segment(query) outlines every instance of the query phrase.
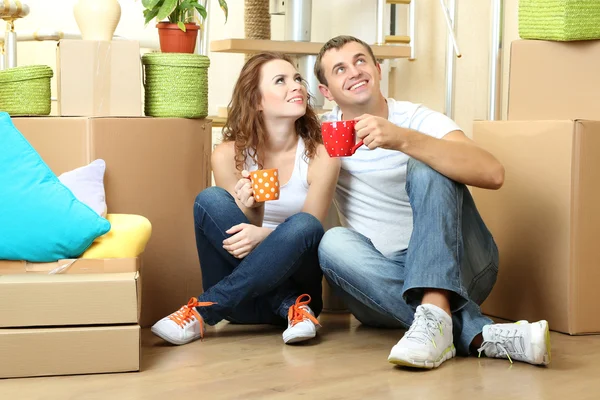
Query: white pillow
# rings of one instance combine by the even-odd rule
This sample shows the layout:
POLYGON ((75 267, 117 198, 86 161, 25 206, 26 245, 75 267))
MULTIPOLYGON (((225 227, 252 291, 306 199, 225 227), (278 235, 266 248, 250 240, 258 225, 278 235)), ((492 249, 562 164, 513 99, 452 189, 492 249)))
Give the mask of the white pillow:
POLYGON ((106 167, 105 161, 101 159, 97 159, 89 164, 71 171, 61 174, 58 178, 64 185, 68 187, 78 200, 87 205, 103 218, 107 215, 107 210, 104 185, 103 181, 106 167))

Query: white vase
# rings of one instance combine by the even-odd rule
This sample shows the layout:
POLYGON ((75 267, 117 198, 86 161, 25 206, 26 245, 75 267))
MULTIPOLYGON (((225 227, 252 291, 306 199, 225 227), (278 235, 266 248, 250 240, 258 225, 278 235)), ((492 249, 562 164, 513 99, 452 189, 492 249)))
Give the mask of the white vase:
POLYGON ((121 7, 117 0, 78 0, 74 7, 74 15, 78 26, 84 40, 111 41, 121 16, 121 7))

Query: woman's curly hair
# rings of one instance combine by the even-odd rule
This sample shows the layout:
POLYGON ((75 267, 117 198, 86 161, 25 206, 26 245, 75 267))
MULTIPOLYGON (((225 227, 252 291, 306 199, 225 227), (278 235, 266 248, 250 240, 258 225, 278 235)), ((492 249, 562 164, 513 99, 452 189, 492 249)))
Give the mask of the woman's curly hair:
MULTIPOLYGON (((271 60, 284 60, 294 65, 291 59, 286 54, 271 52, 266 52, 255 55, 246 62, 235 85, 229 108, 228 118, 222 132, 222 142, 235 141, 235 157, 236 167, 239 171, 243 171, 247 154, 251 157, 261 170, 263 167, 264 156, 263 152, 264 145, 268 137, 262 113, 258 107, 261 103, 261 95, 259 87, 262 66, 271 60)), ((319 120, 311 105, 312 97, 308 92, 308 102, 305 114, 295 122, 295 129, 298 136, 304 140, 305 146, 305 155, 309 160, 314 157, 318 144, 322 143, 319 120)))

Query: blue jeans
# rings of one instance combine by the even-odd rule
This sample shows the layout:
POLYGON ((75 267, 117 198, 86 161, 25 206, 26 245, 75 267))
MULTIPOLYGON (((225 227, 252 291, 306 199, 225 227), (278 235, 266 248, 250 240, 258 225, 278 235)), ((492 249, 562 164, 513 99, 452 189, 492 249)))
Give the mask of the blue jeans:
POLYGON ((328 230, 322 239, 319 249, 319 260, 325 276, 332 287, 347 303, 348 308, 361 323, 377 327, 408 328, 412 323, 415 310, 422 300, 424 289, 442 289, 451 292, 450 302, 453 315, 453 332, 455 345, 459 354, 468 355, 471 342, 491 320, 481 314, 479 306, 489 295, 497 278, 498 268, 498 252, 495 242, 482 220, 466 186, 452 181, 421 162, 411 159, 408 164, 406 188, 413 213, 413 232, 407 249, 386 257, 379 252, 368 238, 350 229, 338 227, 328 230))
POLYGON ((312 299, 310 307, 317 316, 322 309, 322 274, 318 262, 318 246, 324 232, 321 223, 312 215, 305 213, 295 214, 279 225, 271 234, 243 259, 235 258, 223 248, 223 241, 231 236, 224 232, 236 224, 250 223, 229 192, 219 187, 210 187, 201 192, 196 198, 194 208, 195 229, 197 246, 201 266, 204 293, 198 297, 198 301, 218 303, 208 307, 197 307, 198 311, 207 324, 213 325, 224 319, 239 324, 263 324, 286 325, 287 313, 300 294, 309 294, 312 299))

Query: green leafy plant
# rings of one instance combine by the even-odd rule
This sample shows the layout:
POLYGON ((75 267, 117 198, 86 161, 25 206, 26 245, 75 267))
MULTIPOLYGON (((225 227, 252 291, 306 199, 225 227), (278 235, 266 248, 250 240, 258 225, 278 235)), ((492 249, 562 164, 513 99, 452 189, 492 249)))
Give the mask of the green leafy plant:
MULTIPOLYGON (((203 20, 207 18, 207 12, 204 6, 197 0, 141 0, 145 9, 143 13, 145 18, 146 25, 155 18, 158 23, 167 19, 171 23, 175 23, 182 31, 186 32, 185 24, 196 22, 201 25, 199 20, 195 18, 195 11, 198 11, 203 20)), ((228 13, 228 7, 225 0, 218 0, 219 4, 225 15, 225 21, 227 21, 228 13)))

